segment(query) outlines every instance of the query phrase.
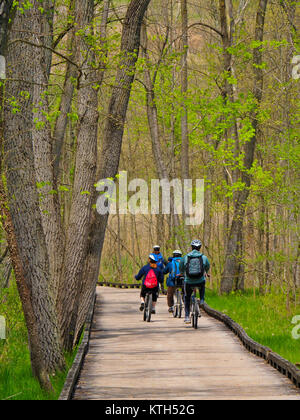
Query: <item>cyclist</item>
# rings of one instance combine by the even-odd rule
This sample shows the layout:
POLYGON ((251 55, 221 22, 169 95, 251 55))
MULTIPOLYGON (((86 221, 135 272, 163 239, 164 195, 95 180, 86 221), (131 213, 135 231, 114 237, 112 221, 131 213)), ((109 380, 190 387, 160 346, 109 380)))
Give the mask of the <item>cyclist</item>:
POLYGON ((179 250, 175 250, 173 253, 173 257, 169 258, 169 262, 168 263, 164 269, 163 273, 164 275, 169 274, 169 276, 167 280, 167 303, 169 308, 169 312, 172 313, 174 310, 174 295, 176 288, 176 277, 180 277, 180 271, 179 266, 182 256, 182 252, 179 250))
POLYGON ((185 317, 184 321, 187 325, 191 322, 189 317, 190 313, 190 304, 191 296, 195 287, 200 288, 200 305, 204 304, 205 295, 205 291, 206 273, 209 271, 210 265, 208 258, 200 252, 202 245, 201 240, 195 240, 191 242, 192 251, 188 254, 181 260, 179 268, 181 273, 185 274, 185 317))
MULTIPOLYGON (((165 265, 166 267, 167 263, 161 253, 161 249, 159 245, 154 245, 153 249, 153 253, 151 254, 154 258, 157 263, 159 269, 160 268, 163 272, 165 265)), ((161 284, 161 290, 163 294, 165 293, 164 290, 164 280, 161 284)))
POLYGON ((159 288, 159 284, 163 282, 164 278, 161 270, 158 266, 156 261, 152 254, 149 257, 149 263, 141 268, 140 272, 134 278, 139 281, 143 278, 141 293, 140 295, 141 301, 140 311, 144 311, 145 302, 145 298, 148 291, 152 292, 153 302, 152 313, 155 314, 155 308, 157 300, 158 292, 159 288))

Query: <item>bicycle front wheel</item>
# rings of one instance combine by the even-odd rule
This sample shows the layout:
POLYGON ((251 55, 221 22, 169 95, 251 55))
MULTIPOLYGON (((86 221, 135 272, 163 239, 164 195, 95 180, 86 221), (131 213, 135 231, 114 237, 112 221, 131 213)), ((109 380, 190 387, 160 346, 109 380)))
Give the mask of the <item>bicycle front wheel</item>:
POLYGON ((194 327, 194 310, 195 310, 194 306, 194 302, 193 298, 191 298, 190 307, 190 318, 192 323, 192 327, 194 327))

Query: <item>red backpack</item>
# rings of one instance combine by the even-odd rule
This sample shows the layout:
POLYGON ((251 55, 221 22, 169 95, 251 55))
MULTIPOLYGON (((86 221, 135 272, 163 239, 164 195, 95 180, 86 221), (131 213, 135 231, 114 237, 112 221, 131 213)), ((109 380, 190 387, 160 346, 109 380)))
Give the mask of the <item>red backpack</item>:
POLYGON ((153 269, 151 269, 148 273, 145 279, 144 286, 150 289, 154 288, 158 286, 158 281, 155 273, 153 269))

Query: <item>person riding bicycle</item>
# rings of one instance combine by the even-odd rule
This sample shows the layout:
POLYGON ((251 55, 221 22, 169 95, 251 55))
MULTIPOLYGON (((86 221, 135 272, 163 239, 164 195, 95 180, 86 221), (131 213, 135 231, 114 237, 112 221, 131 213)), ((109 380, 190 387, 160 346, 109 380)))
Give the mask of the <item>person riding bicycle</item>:
POLYGON ((155 314, 155 308, 157 300, 159 285, 163 282, 164 278, 162 271, 158 266, 156 261, 152 254, 149 257, 149 263, 141 268, 140 272, 134 278, 139 281, 143 278, 141 292, 140 296, 141 302, 140 311, 144 311, 145 299, 146 295, 149 291, 152 293, 153 301, 152 313, 155 314))
MULTIPOLYGON (((158 266, 159 267, 163 273, 164 267, 168 264, 161 253, 161 249, 159 245, 155 245, 153 248, 153 253, 151 254, 154 258, 157 263, 158 266)), ((161 290, 163 294, 164 292, 164 280, 161 284, 161 290)))
POLYGON ((190 313, 190 304, 191 296, 195 287, 200 289, 200 305, 204 305, 205 294, 206 274, 210 268, 210 264, 208 258, 200 252, 202 245, 201 240, 195 240, 191 242, 192 251, 188 254, 182 258, 179 268, 181 273, 185 274, 185 318, 184 322, 188 324, 191 322, 189 317, 190 313))
POLYGON ((173 257, 169 258, 169 262, 168 263, 164 269, 163 274, 165 275, 169 274, 169 276, 167 280, 167 302, 170 314, 174 311, 174 294, 177 286, 176 281, 180 276, 180 271, 179 266, 182 256, 182 252, 179 250, 175 250, 173 253, 173 257))

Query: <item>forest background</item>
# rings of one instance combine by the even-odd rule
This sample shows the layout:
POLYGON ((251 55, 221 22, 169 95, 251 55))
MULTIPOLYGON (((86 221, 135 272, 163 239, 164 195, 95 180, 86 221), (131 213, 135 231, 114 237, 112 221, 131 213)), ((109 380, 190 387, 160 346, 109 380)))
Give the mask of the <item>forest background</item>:
POLYGON ((298 306, 300 285, 299 266, 300 245, 299 238, 299 3, 291 0, 190 0, 83 0, 5 1, 1 0, 1 54, 6 60, 6 74, 1 74, 1 285, 5 302, 7 290, 16 281, 29 338, 33 372, 45 389, 52 389, 48 373, 65 368, 64 352, 73 350, 78 342, 98 280, 128 282, 145 262, 154 243, 159 243, 166 258, 176 247, 188 252, 191 238, 201 238, 204 252, 213 264, 208 287, 221 295, 250 290, 253 296, 266 296, 284 308, 285 316, 290 316, 298 306), (197 227, 188 227, 179 215, 149 214, 99 216, 96 210, 96 182, 107 177, 117 182, 119 170, 127 171, 129 179, 145 179, 150 186, 152 179, 205 179, 204 223, 197 227))

